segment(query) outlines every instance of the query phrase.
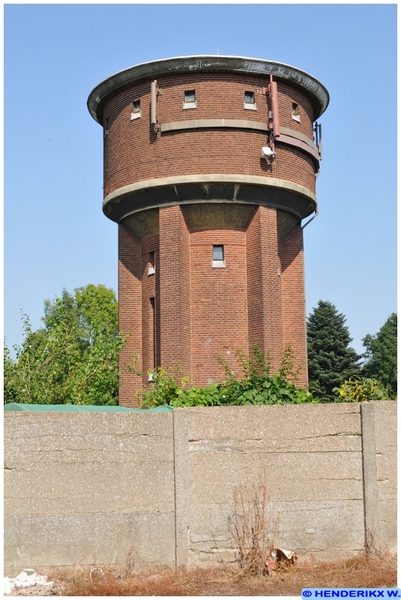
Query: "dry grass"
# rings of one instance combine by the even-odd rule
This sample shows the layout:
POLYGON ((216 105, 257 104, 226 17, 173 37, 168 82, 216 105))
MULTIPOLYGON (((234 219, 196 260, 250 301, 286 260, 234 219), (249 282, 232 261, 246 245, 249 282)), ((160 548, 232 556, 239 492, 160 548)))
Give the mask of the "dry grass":
POLYGON ((306 587, 397 587, 396 556, 383 554, 379 556, 365 555, 335 562, 304 561, 299 564, 280 568, 271 575, 246 575, 238 569, 206 569, 150 571, 137 574, 130 573, 127 569, 107 568, 85 569, 78 567, 64 571, 56 570, 51 573, 49 578, 56 582, 61 595, 68 596, 256 596, 300 596, 302 589, 306 587))
POLYGON ((97 567, 84 569, 78 566, 72 569, 50 573, 49 578, 57 583, 57 594, 67 596, 290 596, 301 596, 302 588, 361 588, 397 587, 396 557, 387 553, 379 555, 366 554, 335 562, 325 562, 305 559, 295 564, 278 562, 271 571, 270 564, 277 534, 278 518, 271 520, 267 510, 268 491, 264 478, 248 486, 238 486, 234 492, 233 507, 228 523, 236 552, 237 564, 208 568, 180 569, 176 571, 171 569, 135 573, 136 554, 134 547, 128 552, 125 569, 114 567, 97 567))
POLYGON ((228 518, 229 528, 237 553, 237 561, 241 570, 244 574, 257 575, 264 574, 266 567, 275 548, 275 540, 277 531, 278 519, 272 524, 267 515, 268 488, 263 481, 258 484, 247 488, 242 485, 236 487, 234 491, 234 505, 232 515, 228 518))

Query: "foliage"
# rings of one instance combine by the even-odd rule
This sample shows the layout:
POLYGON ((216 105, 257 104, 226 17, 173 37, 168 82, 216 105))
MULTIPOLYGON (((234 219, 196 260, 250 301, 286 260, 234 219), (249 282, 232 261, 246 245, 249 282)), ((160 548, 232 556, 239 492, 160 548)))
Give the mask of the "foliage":
MULTIPOLYGON (((154 372, 150 373, 152 377, 152 384, 145 394, 143 401, 144 407, 153 407, 163 405, 180 406, 180 399, 185 393, 185 388, 189 381, 188 377, 183 377, 181 365, 177 365, 175 369, 169 368, 165 369, 161 367, 157 368, 154 372)), ((136 374, 142 375, 141 371, 136 374)))
POLYGON ((346 319, 343 314, 340 314, 332 303, 320 300, 307 321, 308 366, 309 376, 309 389, 312 394, 323 402, 330 402, 335 400, 333 388, 340 387, 344 380, 352 378, 360 373, 360 356, 349 345, 352 340, 348 328, 345 324, 346 319))
POLYGON ((176 407, 206 406, 253 405, 314 402, 312 395, 304 389, 296 387, 295 382, 298 373, 294 368, 293 350, 290 346, 285 349, 281 368, 278 374, 271 374, 270 359, 256 345, 252 345, 251 351, 249 356, 240 350, 236 351, 235 355, 239 369, 239 375, 234 375, 230 366, 225 360, 218 358, 226 377, 223 383, 214 383, 205 388, 193 387, 186 389, 189 380, 185 377, 178 380, 182 373, 178 365, 175 370, 158 368, 153 375, 153 383, 148 391, 144 392, 142 399, 142 406, 149 408, 166 404, 176 407))
POLYGON ((118 403, 118 357, 124 341, 118 333, 118 306, 114 291, 102 285, 89 284, 85 287, 77 288, 72 295, 64 289, 61 296, 52 301, 46 300, 44 304, 43 327, 33 332, 28 316, 23 315, 24 340, 21 346, 14 346, 16 357, 12 358, 9 349, 5 348, 4 365, 5 402, 52 404, 103 404, 114 405, 118 403))
POLYGON ((366 352, 362 355, 366 360, 362 368, 362 375, 366 377, 371 377, 377 379, 386 387, 391 398, 395 398, 397 394, 397 313, 392 313, 377 334, 373 336, 369 334, 364 337, 363 342, 366 352))
POLYGON ((356 378, 353 380, 348 380, 343 383, 340 388, 334 388, 333 391, 336 395, 335 402, 360 402, 374 400, 384 400, 388 399, 387 389, 377 380, 366 378, 356 378))

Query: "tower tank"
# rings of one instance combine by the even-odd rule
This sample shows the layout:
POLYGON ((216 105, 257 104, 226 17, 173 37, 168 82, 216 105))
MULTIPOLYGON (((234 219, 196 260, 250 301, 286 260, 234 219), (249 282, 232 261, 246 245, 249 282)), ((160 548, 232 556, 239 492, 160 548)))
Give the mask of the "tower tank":
POLYGON ((235 350, 248 354, 254 344, 270 356, 272 372, 279 370, 285 347, 291 343, 299 373, 298 385, 307 385, 306 323, 303 254, 303 227, 317 211, 316 181, 321 159, 321 127, 316 121, 326 109, 330 98, 326 88, 312 76, 292 66, 261 59, 221 55, 178 57, 140 64, 116 73, 96 86, 87 99, 90 114, 104 129, 104 214, 119 226, 119 329, 129 337, 120 356, 120 405, 136 406, 135 393, 148 383, 150 373, 160 366, 180 365, 193 385, 205 386, 224 378, 217 356, 236 369, 235 350), (125 369, 135 354, 142 377, 125 369))

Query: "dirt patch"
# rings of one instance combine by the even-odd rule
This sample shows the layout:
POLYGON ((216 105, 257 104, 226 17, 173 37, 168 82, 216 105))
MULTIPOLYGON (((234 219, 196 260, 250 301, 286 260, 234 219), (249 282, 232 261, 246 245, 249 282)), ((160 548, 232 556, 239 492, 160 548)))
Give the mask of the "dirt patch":
POLYGON ((51 585, 36 585, 28 587, 22 588, 16 588, 12 589, 11 593, 4 597, 13 596, 59 596, 64 595, 62 589, 62 582, 55 582, 51 585))
POLYGON ((337 562, 303 561, 299 564, 282 567, 270 575, 245 576, 237 569, 223 567, 216 569, 204 569, 152 571, 136 574, 129 574, 123 569, 108 567, 85 568, 78 566, 60 569, 54 569, 48 572, 48 579, 53 585, 14 589, 10 595, 33 596, 196 596, 300 596, 303 588, 312 587, 335 587, 339 588, 360 587, 372 588, 397 586, 397 563, 395 555, 384 554, 379 556, 361 556, 337 562))

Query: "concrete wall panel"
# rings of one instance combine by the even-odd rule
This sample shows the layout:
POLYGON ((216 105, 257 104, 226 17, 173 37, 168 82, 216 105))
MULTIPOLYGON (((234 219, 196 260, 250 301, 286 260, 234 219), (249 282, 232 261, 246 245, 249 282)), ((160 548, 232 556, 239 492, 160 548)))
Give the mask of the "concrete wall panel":
POLYGON ((364 547, 363 490, 361 452, 361 434, 359 405, 291 406, 248 407, 188 409, 188 457, 190 474, 189 503, 191 508, 190 559, 192 563, 214 560, 217 551, 225 553, 229 552, 225 539, 228 516, 234 512, 233 493, 236 486, 241 486, 245 497, 251 502, 255 486, 265 483, 269 498, 267 516, 273 527, 278 520, 278 541, 284 548, 302 548, 302 552, 329 555, 331 546, 346 555, 364 547))
POLYGON ((20 569, 32 564, 43 566, 83 563, 125 562, 127 554, 132 546, 138 564, 175 564, 174 525, 174 475, 172 421, 172 414, 130 413, 29 413, 18 412, 5 414, 5 513, 6 517, 5 554, 6 563, 20 569))
POLYGON ((395 458, 397 451, 397 442, 396 419, 395 415, 396 407, 396 403, 386 403, 374 402, 375 412, 376 456, 378 497, 378 516, 382 546, 392 552, 396 552, 397 548, 397 467, 395 458))

